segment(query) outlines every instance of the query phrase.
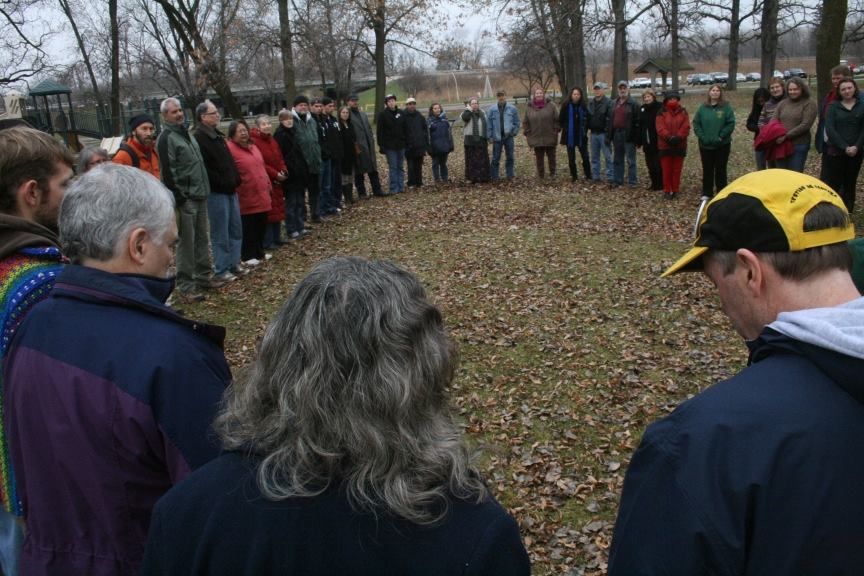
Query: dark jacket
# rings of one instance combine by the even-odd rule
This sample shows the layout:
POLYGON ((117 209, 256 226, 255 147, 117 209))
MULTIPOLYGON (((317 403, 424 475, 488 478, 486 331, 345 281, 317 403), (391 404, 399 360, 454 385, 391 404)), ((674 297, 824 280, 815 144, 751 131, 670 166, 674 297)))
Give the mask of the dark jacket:
POLYGON ((561 131, 560 144, 570 147, 583 147, 587 146, 587 131, 591 120, 589 111, 583 100, 580 104, 574 106, 571 101, 564 102, 560 109, 558 121, 559 127, 561 131))
MULTIPOLYGON (((751 365, 732 378, 711 387, 677 408, 672 414, 648 428, 627 472, 609 560, 609 576, 660 574, 667 576, 705 574, 728 576, 858 575, 864 565, 864 492, 861 488, 864 470, 864 343, 853 336, 863 322, 864 298, 834 309, 820 309, 845 316, 851 341, 846 343, 847 354, 783 335, 776 321, 751 344, 751 365)), ((781 314, 779 320, 802 312, 781 314)))
POLYGON ((201 574, 212 576, 254 575, 259 576, 292 574, 314 576, 344 575, 359 576, 400 575, 424 576, 459 575, 525 576, 531 572, 515 521, 491 498, 480 504, 450 497, 448 517, 438 525, 423 527, 380 513, 376 516, 353 511, 343 491, 334 487, 317 496, 270 501, 262 496, 256 478, 257 460, 248 460, 236 453, 226 453, 164 497, 155 509, 142 576, 175 576, 201 574))
POLYGON ((220 453, 209 428, 231 376, 222 349, 225 329, 184 318, 163 304, 173 285, 173 281, 132 275, 118 275, 80 266, 68 266, 60 273, 52 294, 31 311, 7 354, 5 405, 9 408, 8 433, 28 529, 21 560, 21 573, 34 576, 84 574, 91 576, 137 575, 154 504, 169 488, 220 453))
POLYGON ((611 112, 611 101, 608 96, 604 96, 600 99, 592 98, 587 103, 590 115, 589 122, 589 128, 592 133, 600 134, 606 132, 609 120, 609 116, 611 112))
POLYGON ((218 130, 199 123, 193 133, 198 144, 207 172, 211 192, 222 194, 234 194, 236 188, 240 183, 239 175, 226 142, 225 136, 218 130))
POLYGON ((319 142, 322 160, 328 160, 333 158, 334 151, 339 150, 341 153, 341 142, 338 138, 338 134, 333 134, 334 130, 338 130, 338 127, 334 128, 333 123, 334 119, 329 115, 322 113, 317 115, 313 115, 317 124, 318 130, 319 142))
POLYGON ((828 111, 825 128, 828 140, 828 154, 836 155, 845 154, 846 147, 857 146, 859 156, 864 146, 864 103, 857 99, 851 110, 844 107, 841 100, 832 103, 828 111))
POLYGON ((357 149, 356 136, 350 117, 347 123, 340 123, 340 130, 342 146, 341 171, 343 175, 353 174, 356 169, 358 161, 358 153, 357 149))
POLYGON ((436 117, 430 114, 427 120, 430 148, 429 146, 430 155, 435 156, 439 156, 450 153, 454 150, 454 144, 452 132, 452 128, 446 117, 446 113, 442 110, 441 114, 436 117))
POLYGON ((307 113, 301 116, 295 111, 293 113, 294 118, 295 144, 302 154, 306 164, 307 173, 317 175, 321 173, 321 165, 322 155, 319 131, 319 125, 311 113, 307 113))
MULTIPOLYGON (((638 121, 638 108, 635 101, 632 97, 628 97, 626 101, 622 104, 625 108, 626 142, 635 144, 639 142, 640 132, 638 121)), ((612 140, 615 110, 619 99, 611 100, 606 130, 606 134, 607 140, 611 142, 612 140)))
POLYGON ((640 132, 638 142, 646 152, 652 152, 657 150, 658 137, 656 123, 657 114, 661 111, 662 104, 656 100, 649 104, 642 104, 639 109, 639 114, 638 119, 640 132))
POLYGON ((295 141, 296 135, 296 124, 289 130, 280 124, 274 132, 273 136, 279 145, 288 173, 288 181, 303 182, 308 175, 308 169, 302 151, 295 141))
POLYGON ((419 111, 411 112, 405 111, 406 133, 406 156, 411 157, 423 157, 428 147, 428 138, 426 126, 426 119, 419 111))
POLYGON ((358 168, 361 173, 377 172, 377 157, 375 147, 375 138, 367 115, 365 111, 358 109, 351 108, 351 119, 360 153, 358 159, 358 168))
POLYGON ((397 108, 393 110, 386 108, 379 113, 377 121, 377 135, 378 145, 381 149, 398 150, 402 150, 406 148, 407 142, 407 130, 404 111, 397 108))
POLYGON ((160 172, 163 184, 174 194, 176 206, 180 206, 189 199, 204 200, 210 192, 209 179, 202 155, 196 140, 190 136, 187 130, 181 125, 163 123, 163 130, 157 140, 157 148, 160 166, 160 172))

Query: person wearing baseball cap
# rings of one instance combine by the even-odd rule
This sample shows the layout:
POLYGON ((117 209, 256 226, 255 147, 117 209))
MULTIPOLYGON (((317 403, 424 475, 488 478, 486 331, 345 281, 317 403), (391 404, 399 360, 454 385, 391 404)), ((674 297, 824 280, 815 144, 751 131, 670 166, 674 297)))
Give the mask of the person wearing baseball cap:
POLYGON ((608 575, 655 574, 767 574, 786 576, 802 574, 859 574, 864 563, 864 489, 864 313, 864 300, 850 279, 851 254, 847 245, 855 230, 840 196, 814 177, 778 169, 751 173, 731 183, 712 200, 700 217, 694 245, 662 275, 701 270, 717 289, 722 309, 750 348, 749 366, 736 375, 705 390, 647 429, 627 471, 609 560, 608 575))
POLYGON ((158 179, 160 178, 159 161, 158 155, 155 149, 155 122, 151 115, 145 114, 139 114, 129 120, 129 136, 127 140, 120 144, 120 148, 111 160, 115 163, 136 167, 149 173, 158 179))

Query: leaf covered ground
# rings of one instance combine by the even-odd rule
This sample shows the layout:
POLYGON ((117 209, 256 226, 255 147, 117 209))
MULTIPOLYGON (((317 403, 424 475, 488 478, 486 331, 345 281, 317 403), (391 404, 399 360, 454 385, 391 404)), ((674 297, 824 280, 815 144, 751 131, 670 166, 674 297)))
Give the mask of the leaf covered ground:
MULTIPOLYGON (((513 182, 472 186, 462 183, 461 151, 451 157, 451 176, 458 182, 360 202, 339 218, 317 227, 309 238, 280 249, 263 268, 185 311, 191 316, 228 327, 227 353, 237 378, 252 360, 264 327, 296 283, 319 260, 340 254, 391 259, 416 273, 442 311, 462 358, 451 392, 453 404, 494 494, 517 518, 536 574, 603 574, 625 470, 646 425, 673 410, 680 402, 743 367, 747 351, 724 317, 708 280, 694 273, 660 280, 659 273, 689 246, 699 194, 700 165, 692 138, 681 197, 672 202, 645 188, 647 174, 639 153, 640 187, 612 189, 566 178, 566 155, 560 149, 558 179, 537 181, 528 147, 518 146, 517 179, 513 182)), ((730 180, 751 168, 750 135, 741 129, 731 162, 730 180)), ((699 103, 684 101, 692 111, 699 103)), ((813 158, 808 171, 817 173, 813 158)))

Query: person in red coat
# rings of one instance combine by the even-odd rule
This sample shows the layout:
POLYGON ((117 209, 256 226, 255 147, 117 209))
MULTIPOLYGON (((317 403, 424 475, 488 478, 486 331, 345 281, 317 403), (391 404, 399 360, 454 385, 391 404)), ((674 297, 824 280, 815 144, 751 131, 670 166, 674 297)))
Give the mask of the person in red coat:
POLYGON ((664 194, 667 199, 673 199, 679 193, 682 170, 687 148, 687 140, 691 127, 688 113, 680 103, 680 97, 678 91, 668 91, 665 97, 663 107, 656 117, 657 142, 663 177, 663 184, 664 194))
POLYGON ((281 185, 287 178, 287 170, 279 144, 272 136, 272 125, 269 115, 259 115, 256 119, 256 126, 250 130, 251 140, 258 148, 262 155, 267 173, 271 180, 272 185, 271 194, 271 208, 268 214, 263 247, 267 249, 287 243, 281 240, 281 223, 285 218, 285 203, 281 185))
POLYGON ((250 139, 248 127, 243 119, 230 123, 228 133, 229 137, 228 146, 236 165, 240 178, 240 184, 237 188, 243 232, 241 251, 241 258, 244 264, 253 267, 257 266, 270 255, 264 253, 263 242, 266 229, 268 214, 272 206, 271 194, 272 186, 261 151, 250 139))

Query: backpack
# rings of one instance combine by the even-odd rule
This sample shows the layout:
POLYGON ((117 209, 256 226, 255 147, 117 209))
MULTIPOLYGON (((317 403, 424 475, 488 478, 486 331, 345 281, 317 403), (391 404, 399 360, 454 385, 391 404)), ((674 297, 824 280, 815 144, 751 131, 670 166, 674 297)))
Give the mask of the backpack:
POLYGON ((132 166, 136 168, 140 168, 140 161, 138 156, 134 149, 125 142, 121 142, 119 146, 119 150, 125 151, 129 155, 132 162, 132 166))

